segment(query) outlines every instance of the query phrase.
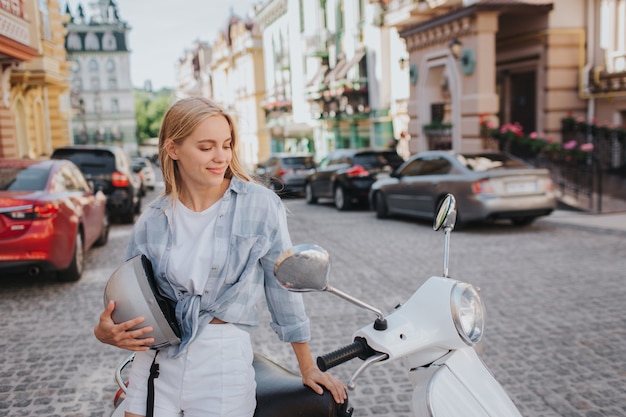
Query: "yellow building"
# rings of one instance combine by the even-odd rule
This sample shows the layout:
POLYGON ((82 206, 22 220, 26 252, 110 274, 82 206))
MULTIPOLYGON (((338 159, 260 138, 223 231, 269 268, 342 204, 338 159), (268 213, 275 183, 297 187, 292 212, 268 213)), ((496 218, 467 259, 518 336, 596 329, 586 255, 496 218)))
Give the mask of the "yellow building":
POLYGON ((2 64, 0 118, 0 157, 21 157, 36 158, 48 156, 55 147, 70 143, 69 133, 71 113, 69 102, 69 72, 64 45, 64 29, 58 1, 54 0, 30 0, 21 2, 16 1, 0 3, 0 28, 6 32, 0 34, 0 60, 2 64))

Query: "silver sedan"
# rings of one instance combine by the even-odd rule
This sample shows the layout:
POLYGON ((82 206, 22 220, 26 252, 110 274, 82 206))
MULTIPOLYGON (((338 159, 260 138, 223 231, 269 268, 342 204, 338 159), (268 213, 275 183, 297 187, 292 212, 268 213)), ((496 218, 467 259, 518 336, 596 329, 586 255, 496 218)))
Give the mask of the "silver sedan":
POLYGON ((495 219, 509 219, 516 225, 526 225, 532 223, 537 217, 548 215, 556 208, 556 199, 549 170, 535 168, 509 155, 500 153, 485 153, 469 154, 450 151, 427 151, 414 155, 386 178, 380 178, 372 185, 369 195, 370 207, 376 210, 377 218, 384 218, 394 215, 433 219, 440 202, 450 192, 457 200, 459 221, 465 223, 495 219))

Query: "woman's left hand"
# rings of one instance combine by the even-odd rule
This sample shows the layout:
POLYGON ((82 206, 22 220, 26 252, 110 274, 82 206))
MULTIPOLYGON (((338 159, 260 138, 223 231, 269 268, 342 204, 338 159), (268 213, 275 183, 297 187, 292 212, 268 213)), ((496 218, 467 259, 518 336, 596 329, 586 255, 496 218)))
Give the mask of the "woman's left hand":
POLYGON ((347 398, 347 388, 341 381, 329 373, 323 372, 316 366, 311 366, 302 371, 302 379, 305 385, 306 385, 313 389, 318 394, 323 394, 323 390, 322 386, 326 388, 333 396, 336 403, 343 404, 347 398))

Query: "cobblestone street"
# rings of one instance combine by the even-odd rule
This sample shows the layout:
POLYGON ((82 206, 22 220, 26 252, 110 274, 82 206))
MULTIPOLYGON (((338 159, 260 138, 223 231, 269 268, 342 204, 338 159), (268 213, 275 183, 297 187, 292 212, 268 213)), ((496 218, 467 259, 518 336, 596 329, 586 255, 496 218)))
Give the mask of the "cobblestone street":
MULTIPOLYGON (((487 224, 452 233, 450 276, 479 285, 488 312, 482 352, 483 359, 526 417, 565 417, 626 416, 626 362, 623 358, 626 334, 623 304, 626 299, 624 234, 606 234, 539 222, 521 229, 507 223, 487 224)), ((67 284, 44 279, 4 278, 0 292, 0 353, 0 416, 109 417, 115 392, 114 368, 127 353, 99 343, 91 332, 101 310, 104 285, 110 273, 121 262, 131 226, 114 224, 107 246, 88 252, 86 272, 79 283, 67 284)), ((429 276, 442 273, 444 234, 432 231, 430 223, 407 220, 377 220, 371 211, 339 212, 329 205, 307 205, 302 199, 287 199, 293 243, 316 243, 328 249, 332 260, 332 285, 386 312, 409 297, 429 276)), ((356 416, 410 417, 411 385, 398 363, 370 368, 362 375, 350 397, 356 416)), ((312 351, 316 357, 351 342, 351 334, 374 319, 374 315, 331 294, 309 293, 304 295, 313 330, 312 351)), ((256 350, 294 371, 296 363, 289 345, 280 343, 267 324, 269 317, 262 305, 262 325, 252 338, 256 350)), ((357 360, 331 370, 345 382, 361 362, 357 360)))

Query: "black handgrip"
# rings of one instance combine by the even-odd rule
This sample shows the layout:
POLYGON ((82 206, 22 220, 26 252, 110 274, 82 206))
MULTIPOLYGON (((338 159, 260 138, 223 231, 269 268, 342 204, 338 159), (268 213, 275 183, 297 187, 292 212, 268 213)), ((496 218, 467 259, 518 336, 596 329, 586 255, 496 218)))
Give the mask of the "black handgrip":
POLYGON ((346 362, 357 357, 365 359, 375 353, 367 344, 364 338, 355 338, 354 342, 327 354, 317 357, 317 364, 320 370, 324 372, 331 368, 346 362))

